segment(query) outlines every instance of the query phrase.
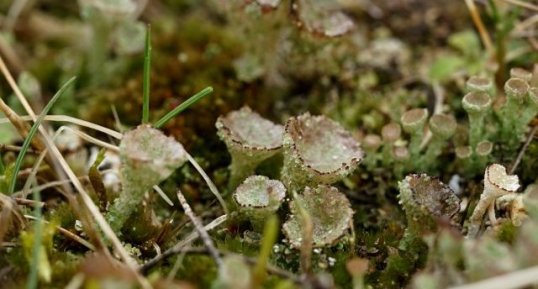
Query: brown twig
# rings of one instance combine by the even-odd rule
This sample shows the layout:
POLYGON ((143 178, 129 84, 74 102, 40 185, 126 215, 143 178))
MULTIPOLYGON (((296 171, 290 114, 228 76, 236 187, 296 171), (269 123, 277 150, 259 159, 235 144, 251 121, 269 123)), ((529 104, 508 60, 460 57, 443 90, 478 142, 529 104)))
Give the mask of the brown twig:
POLYGON ((524 154, 534 137, 538 129, 538 125, 534 126, 529 135, 525 143, 518 154, 517 158, 511 166, 509 173, 510 175, 514 174, 514 173, 517 168, 517 167, 521 161, 524 154))
POLYGON ((479 13, 475 5, 473 0, 465 0, 468 9, 472 19, 478 31, 484 45, 484 46, 488 52, 488 54, 492 55, 493 53, 493 47, 491 39, 482 21, 479 13))
MULTIPOLYGON (((79 236, 64 228, 59 226, 55 226, 55 228, 65 236, 79 243, 89 249, 93 251, 95 250, 95 247, 90 243, 79 236)), ((30 220, 36 220, 38 219, 30 215, 24 215, 24 217, 30 220)), ((49 223, 48 221, 41 219, 41 221, 45 223, 49 223)))
POLYGON ((222 261, 216 248, 208 233, 201 222, 196 216, 180 190, 178 190, 177 195, 179 201, 185 213, 189 218, 192 222, 197 232, 212 256, 219 267, 222 265, 222 261))
MULTIPOLYGON (((15 152, 20 152, 22 148, 19 146, 10 145, 4 144, 0 144, 0 152, 4 152, 8 151, 15 152)), ((30 149, 29 149, 25 152, 28 154, 36 154, 39 153, 34 150, 30 149)))

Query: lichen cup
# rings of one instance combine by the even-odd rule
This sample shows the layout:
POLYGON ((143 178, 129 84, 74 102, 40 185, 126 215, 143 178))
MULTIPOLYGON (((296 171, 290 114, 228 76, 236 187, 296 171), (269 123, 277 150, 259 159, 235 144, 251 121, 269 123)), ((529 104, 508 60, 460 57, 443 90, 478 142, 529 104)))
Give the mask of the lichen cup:
POLYGON ((281 180, 289 190, 299 191, 308 186, 314 187, 318 184, 331 184, 340 180, 354 170, 363 158, 363 152, 358 141, 354 139, 350 133, 334 121, 322 116, 314 116, 307 113, 299 116, 290 118, 286 124, 283 140, 284 154, 284 165, 281 174, 281 180))
POLYGON ((312 247, 319 247, 330 246, 343 235, 350 225, 353 214, 350 203, 346 196, 340 192, 334 187, 324 185, 320 185, 314 188, 306 187, 302 195, 296 195, 296 199, 290 203, 291 215, 289 219, 283 224, 283 230, 292 247, 296 248, 300 248, 304 238, 304 221, 301 215, 299 205, 303 208, 310 217, 312 224, 312 247))
POLYGON ((286 195, 286 189, 280 181, 276 180, 272 180, 267 177, 258 175, 248 177, 242 184, 238 186, 233 195, 234 200, 239 207, 239 211, 243 216, 249 220, 255 231, 259 232, 263 232, 265 221, 279 209, 286 195))
POLYGON ((405 211, 409 229, 415 234, 422 234, 436 231, 439 220, 443 220, 451 222, 455 225, 455 219, 459 210, 459 199, 450 187, 442 182, 438 179, 424 174, 410 174, 403 180, 399 182, 399 201, 405 211))
POLYGON ((138 207, 142 202, 145 193, 160 182, 170 176, 174 170, 178 168, 187 161, 187 156, 186 152, 181 144, 171 137, 165 136, 162 132, 147 125, 140 125, 135 129, 125 133, 120 144, 120 158, 121 164, 120 174, 122 182, 122 190, 119 196, 114 202, 107 215, 107 219, 113 229, 119 231, 127 219, 138 207))
POLYGON ((262 117, 246 106, 238 110, 233 111, 226 115, 218 118, 216 123, 217 133, 220 138, 225 142, 232 159, 230 166, 231 173, 229 181, 229 188, 234 189, 247 177, 253 174, 257 166, 263 161, 279 152, 282 147, 283 126, 274 123, 262 117))

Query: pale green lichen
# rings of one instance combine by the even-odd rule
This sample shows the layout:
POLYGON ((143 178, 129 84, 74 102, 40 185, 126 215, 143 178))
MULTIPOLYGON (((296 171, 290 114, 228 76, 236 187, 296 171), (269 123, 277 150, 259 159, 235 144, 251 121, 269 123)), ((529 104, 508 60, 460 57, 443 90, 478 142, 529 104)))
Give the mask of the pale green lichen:
POLYGON ((271 180, 264 176, 250 176, 238 187, 233 195, 234 200, 239 206, 239 210, 251 223, 258 232, 262 231, 265 221, 279 209, 286 195, 286 190, 283 184, 277 180, 271 180))
POLYGON ((248 107, 244 107, 239 110, 234 111, 225 116, 222 116, 217 119, 216 126, 218 135, 225 143, 232 157, 232 161, 230 165, 231 175, 229 181, 229 186, 232 190, 247 177, 253 174, 257 166, 263 161, 279 152, 282 146, 282 141, 283 127, 263 118, 248 107))
POLYGON ((320 185, 315 188, 306 187, 303 193, 290 203, 291 213, 291 217, 283 224, 283 230, 291 245, 296 248, 300 248, 304 237, 304 226, 297 202, 299 202, 303 209, 307 212, 311 219, 313 227, 312 230, 312 243, 313 247, 322 247, 331 245, 342 236, 349 227, 353 214, 350 203, 346 196, 333 187, 324 185, 320 185))
POLYGON ((122 166, 120 172, 122 184, 122 190, 119 196, 114 202, 107 215, 107 218, 111 226, 115 231, 119 231, 130 215, 135 211, 142 201, 145 193, 153 188, 152 187, 167 178, 176 169, 182 165, 187 161, 187 155, 182 145, 171 137, 166 137, 162 132, 147 125, 141 125, 135 129, 125 133, 120 144, 120 158, 122 166))
POLYGON ((421 167, 424 169, 429 169, 436 164, 437 157, 442 154, 444 148, 447 146, 449 137, 452 137, 456 130, 457 126, 456 120, 452 115, 442 114, 436 114, 430 118, 429 123, 429 128, 432 134, 431 140, 427 147, 425 154, 421 156, 420 161, 421 167))
POLYGON ((522 118, 521 112, 525 111, 527 105, 527 93, 530 88, 529 84, 524 80, 519 78, 512 78, 505 82, 504 89, 506 97, 506 102, 500 111, 501 123, 500 140, 507 145, 510 149, 515 150, 521 141, 521 137, 526 127, 527 123, 523 123, 524 118, 522 118))
POLYGON ((290 118, 286 124, 283 142, 284 150, 284 166, 280 177, 289 190, 299 190, 307 186, 314 186, 318 184, 331 184, 341 179, 356 169, 363 157, 363 153, 358 142, 342 127, 338 123, 323 116, 314 116, 307 113, 300 116, 290 118))
POLYGON ((428 116, 428 113, 426 109, 415 108, 408 111, 403 114, 400 120, 402 125, 403 130, 411 136, 409 146, 410 155, 412 158, 416 158, 419 156, 420 148, 421 143, 423 139, 424 129, 428 116))
POLYGON ((476 147, 477 143, 483 139, 484 125, 484 120, 490 110, 492 102, 490 97, 487 93, 483 92, 470 92, 463 97, 462 103, 463 107, 467 113, 469 118, 469 143, 472 148, 476 147))

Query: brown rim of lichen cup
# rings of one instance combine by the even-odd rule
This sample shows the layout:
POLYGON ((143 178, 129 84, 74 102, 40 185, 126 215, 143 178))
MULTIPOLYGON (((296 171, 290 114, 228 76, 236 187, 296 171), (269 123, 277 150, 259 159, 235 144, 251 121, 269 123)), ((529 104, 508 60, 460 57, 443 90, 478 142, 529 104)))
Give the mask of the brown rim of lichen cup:
POLYGON ((279 152, 282 147, 283 126, 274 123, 262 117, 257 113, 252 111, 247 105, 240 109, 219 117, 216 122, 217 134, 225 143, 232 157, 232 161, 230 166, 231 174, 229 181, 229 188, 233 189, 243 181, 247 177, 253 174, 257 166, 263 161, 279 152))
POLYGON ((310 185, 320 183, 330 184, 335 182, 342 178, 356 168, 362 159, 364 155, 359 142, 353 138, 351 134, 347 131, 338 123, 324 116, 313 116, 308 113, 299 116, 290 118, 285 125, 284 138, 283 142, 285 151, 284 156, 285 160, 283 177, 285 185, 290 186, 292 182, 297 182, 294 188, 301 188, 308 184, 310 185))

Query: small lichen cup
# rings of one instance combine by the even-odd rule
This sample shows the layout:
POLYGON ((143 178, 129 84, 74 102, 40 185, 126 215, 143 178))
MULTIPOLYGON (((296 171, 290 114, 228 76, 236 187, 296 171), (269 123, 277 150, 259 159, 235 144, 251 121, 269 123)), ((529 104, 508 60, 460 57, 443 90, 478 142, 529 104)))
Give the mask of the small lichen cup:
POLYGON ((424 127, 426 123, 428 116, 428 111, 425 109, 416 108, 408 111, 403 114, 401 118, 401 123, 404 131, 411 136, 409 147, 409 151, 412 158, 418 157, 420 150, 420 145, 423 139, 424 127))
POLYGON ((336 122, 323 116, 314 116, 307 113, 299 116, 290 118, 286 123, 283 141, 284 153, 284 163, 280 178, 288 190, 299 191, 306 186, 314 186, 318 184, 331 184, 340 180, 356 169, 363 156, 363 152, 358 141, 353 138, 351 134, 336 122))
POLYGON ((230 166, 231 173, 229 181, 229 188, 233 189, 247 177, 254 174, 255 169, 261 162, 278 153, 282 147, 283 126, 275 124, 268 120, 263 118, 246 106, 238 110, 233 111, 226 115, 218 118, 216 123, 217 133, 220 138, 225 142, 232 159, 230 166))
POLYGON ((438 179, 424 174, 413 174, 407 176, 405 179, 399 182, 399 201, 405 211, 409 228, 412 233, 417 234, 422 234, 436 231, 438 222, 443 219, 455 225, 455 221, 459 208, 459 199, 450 187, 442 182, 438 179))
POLYGON ((302 195, 297 195, 295 200, 290 203, 291 213, 291 217, 283 224, 283 230, 292 247, 296 248, 300 248, 304 237, 304 223, 299 210, 299 204, 303 208, 310 217, 312 222, 312 247, 319 247, 330 246, 342 236, 349 227, 352 219, 353 213, 350 203, 346 196, 340 192, 334 187, 324 185, 320 185, 314 188, 306 187, 302 195))
POLYGON ((475 148, 478 142, 484 139, 484 120, 491 108, 492 101, 490 97, 487 93, 483 92, 470 92, 464 96, 462 101, 462 105, 464 109, 467 113, 469 118, 469 143, 472 148, 475 148))
POLYGON ((119 196, 114 202, 107 215, 107 219, 113 229, 119 231, 128 218, 138 207, 142 202, 145 193, 160 182, 170 176, 174 170, 178 168, 187 161, 187 155, 182 145, 173 138, 165 136, 162 132, 147 125, 140 125, 135 129, 125 133, 119 146, 121 166, 120 172, 122 184, 122 190, 119 196))
POLYGON ((238 186, 233 195, 234 200, 239 207, 240 213, 250 221, 255 231, 262 233, 264 227, 265 221, 279 209, 286 195, 286 189, 280 181, 276 180, 272 180, 267 177, 257 175, 248 177, 242 184, 238 186))

